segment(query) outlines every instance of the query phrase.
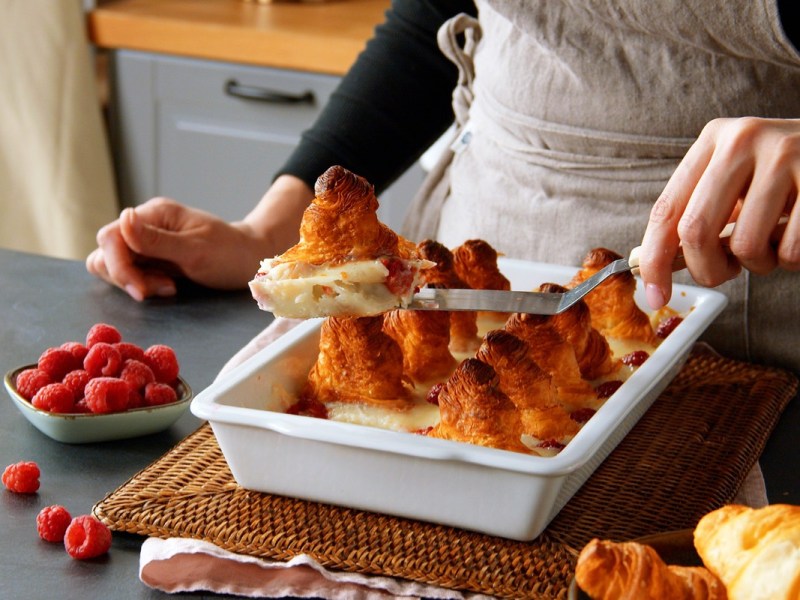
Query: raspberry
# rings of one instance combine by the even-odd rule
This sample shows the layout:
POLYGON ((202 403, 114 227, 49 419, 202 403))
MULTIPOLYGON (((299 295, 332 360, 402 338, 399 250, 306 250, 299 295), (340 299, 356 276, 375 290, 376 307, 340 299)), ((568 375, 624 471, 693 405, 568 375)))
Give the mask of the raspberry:
POLYGON ((40 484, 39 482, 40 470, 37 464, 32 461, 22 461, 10 465, 6 467, 2 475, 2 482, 11 492, 31 494, 36 492, 39 488, 40 484))
POLYGON ((328 419, 328 414, 327 407, 321 402, 315 398, 301 397, 298 401, 291 405, 286 411, 287 414, 292 414, 317 418, 328 419))
POLYGON ((144 363, 134 359, 130 359, 124 362, 122 370, 119 377, 128 383, 133 390, 143 390, 147 384, 155 382, 155 376, 151 368, 144 363))
POLYGON ((608 398, 619 389, 623 382, 618 380, 610 380, 612 381, 607 381, 599 385, 595 390, 598 398, 602 399, 604 398, 608 398))
POLYGON ((649 357, 649 353, 643 350, 637 350, 626 355, 621 358, 622 363, 629 366, 636 367, 641 366, 649 357))
POLYGON ((144 363, 144 350, 138 345, 128 342, 119 342, 112 345, 117 349, 124 363, 126 360, 133 359, 144 363))
POLYGON ((570 413, 570 418, 574 421, 581 424, 585 423, 596 413, 595 409, 585 407, 576 410, 570 413))
POLYGON ((88 414, 92 412, 89 406, 84 397, 77 401, 76 402, 74 408, 74 412, 80 414, 88 414))
POLYGON ((78 401, 84 397, 84 390, 86 385, 90 379, 89 373, 83 369, 77 369, 64 376, 62 383, 72 391, 75 400, 78 401))
POLYGON ((83 361, 85 357, 88 352, 88 348, 83 344, 79 342, 65 342, 59 348, 66 350, 72 354, 79 362, 82 366, 83 361))
POLYGON ((44 508, 39 512, 36 519, 37 531, 41 539, 50 542, 62 542, 66 531, 72 519, 70 514, 65 507, 58 505, 52 505, 44 508))
POLYGON ((426 402, 433 404, 438 406, 439 402, 439 395, 443 387, 443 383, 438 383, 433 385, 426 395, 426 402))
POLYGON ((110 549, 112 536, 109 528, 91 515, 83 515, 73 518, 66 530, 64 537, 65 549, 72 558, 83 560, 93 558, 106 553, 110 549))
POLYGON ((683 320, 683 318, 679 316, 672 316, 667 318, 660 322, 658 326, 656 331, 656 335, 660 338, 665 338, 672 333, 672 332, 683 320))
POLYGON ((102 376, 113 377, 119 374, 122 364, 122 360, 118 351, 110 344, 103 342, 98 342, 91 346, 83 364, 84 368, 92 378, 102 376))
POLYGON ((130 388, 126 382, 118 378, 106 377, 97 377, 89 381, 85 388, 85 399, 87 404, 93 413, 103 414, 122 411, 126 409, 128 405, 130 394, 130 388))
POLYGON ((155 382, 146 385, 144 393, 144 404, 148 406, 157 406, 172 403, 177 400, 177 393, 169 384, 155 382))
POLYGON ((145 402, 143 394, 143 390, 130 389, 129 399, 127 408, 128 410, 133 409, 140 408, 145 406, 145 402))
POLYGON ((115 344, 121 342, 122 336, 118 329, 111 325, 103 323, 97 323, 91 327, 87 334, 86 341, 86 346, 91 349, 91 347, 97 343, 115 344))
POLYGON ((164 345, 153 345, 145 350, 145 362, 153 371, 158 382, 167 383, 172 383, 177 379, 179 372, 179 365, 174 351, 171 347, 164 345))
POLYGON ((45 386, 36 393, 31 401, 32 405, 41 410, 56 413, 68 413, 73 411, 75 399, 73 391, 68 387, 62 383, 53 383, 45 386))
POLYGON ((61 381, 65 374, 80 367, 80 363, 72 353, 67 350, 60 348, 49 348, 41 354, 38 360, 38 368, 48 374, 54 382, 61 381))
POLYGON ((15 384, 18 393, 25 399, 30 401, 39 389, 53 382, 46 372, 37 368, 25 369, 17 375, 15 384))
POLYGON ((537 444, 536 447, 544 449, 549 449, 562 450, 566 445, 554 439, 547 439, 549 440, 544 440, 537 444))

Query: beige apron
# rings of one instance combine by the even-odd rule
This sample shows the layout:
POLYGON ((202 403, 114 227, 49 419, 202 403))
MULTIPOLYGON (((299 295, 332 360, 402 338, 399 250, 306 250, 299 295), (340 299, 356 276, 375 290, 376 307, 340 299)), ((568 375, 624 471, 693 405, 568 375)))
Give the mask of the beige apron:
MULTIPOLYGON (((403 232, 411 239, 436 238, 451 248, 470 238, 484 238, 506 256, 576 266, 591 247, 603 246, 624 254, 641 242, 651 207, 683 155, 706 123, 718 116, 800 117, 800 57, 782 33, 774 0, 710 2, 703 0, 593 2, 589 1, 519 2, 478 0, 479 21, 462 14, 447 22, 439 32, 440 47, 460 68, 459 84, 453 99, 456 121, 453 141, 428 178, 410 210, 403 232)), ((800 310, 793 292, 800 291, 800 275, 781 272, 763 278, 746 274, 720 287, 731 302, 704 338, 727 356, 800 369, 800 310)), ((675 280, 688 281, 684 272, 675 280)))

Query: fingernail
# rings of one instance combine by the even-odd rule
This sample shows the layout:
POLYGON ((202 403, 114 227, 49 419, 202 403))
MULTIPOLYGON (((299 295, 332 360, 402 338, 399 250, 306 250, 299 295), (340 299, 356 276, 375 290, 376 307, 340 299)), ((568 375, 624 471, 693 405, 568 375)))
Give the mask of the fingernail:
POLYGON ((159 286, 156 290, 156 294, 160 297, 165 297, 174 296, 176 293, 176 289, 174 285, 170 284, 164 284, 159 286))
POLYGON ((144 300, 144 296, 140 290, 132 284, 127 284, 124 289, 133 299, 140 302, 144 300))
POLYGON ((653 310, 657 310, 661 308, 665 305, 665 296, 660 287, 655 284, 650 283, 645 285, 645 294, 648 303, 653 310))

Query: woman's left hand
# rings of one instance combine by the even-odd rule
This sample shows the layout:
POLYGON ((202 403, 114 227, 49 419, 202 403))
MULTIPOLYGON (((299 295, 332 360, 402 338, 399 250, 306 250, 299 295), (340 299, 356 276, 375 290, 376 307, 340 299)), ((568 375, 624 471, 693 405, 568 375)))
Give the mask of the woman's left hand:
POLYGON ((777 268, 800 271, 800 208, 797 201, 800 184, 800 119, 768 119, 745 117, 710 121, 675 171, 651 211, 640 254, 640 271, 645 284, 648 303, 657 310, 671 298, 672 278, 671 265, 680 245, 692 278, 700 285, 712 287, 736 277, 743 267, 754 273, 766 274, 777 268), (726 224, 736 220, 736 226, 727 251, 718 236, 726 224), (786 214, 790 217, 784 231, 775 230, 779 219, 786 214))

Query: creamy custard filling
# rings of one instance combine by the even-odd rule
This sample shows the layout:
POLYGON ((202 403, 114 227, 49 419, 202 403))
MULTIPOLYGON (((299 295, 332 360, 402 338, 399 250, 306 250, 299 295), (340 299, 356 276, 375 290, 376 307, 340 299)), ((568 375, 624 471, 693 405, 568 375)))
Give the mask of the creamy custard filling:
POLYGON ((270 311, 279 316, 301 318, 344 315, 357 316, 374 315, 407 305, 420 282, 420 271, 432 264, 422 260, 403 260, 392 258, 398 264, 404 278, 392 280, 392 273, 383 260, 354 261, 333 265, 315 265, 297 262, 273 264, 272 259, 263 261, 259 272, 249 285, 253 296, 262 310, 270 311))

